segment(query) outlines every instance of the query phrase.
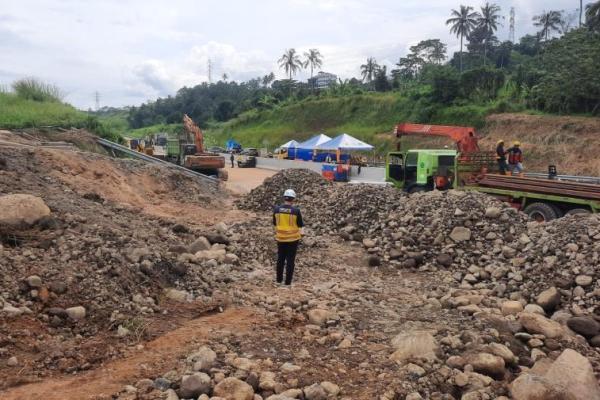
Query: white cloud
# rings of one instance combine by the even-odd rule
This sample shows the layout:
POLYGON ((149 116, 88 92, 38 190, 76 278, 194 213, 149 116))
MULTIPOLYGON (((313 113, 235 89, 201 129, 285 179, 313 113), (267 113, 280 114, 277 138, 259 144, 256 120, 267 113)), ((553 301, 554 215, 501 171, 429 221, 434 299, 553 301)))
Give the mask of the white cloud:
MULTIPOLYGON (((128 105, 171 94, 184 85, 192 86, 207 80, 207 58, 214 62, 214 80, 226 73, 231 79, 244 80, 271 72, 283 77, 284 73, 278 69, 277 60, 286 48, 294 47, 300 52, 313 47, 320 49, 325 58, 323 69, 346 78, 359 75, 359 66, 369 57, 374 57, 382 64, 392 66, 412 45, 423 39, 438 38, 447 43, 449 54, 458 49, 458 40, 449 33, 445 23, 451 9, 460 6, 455 0, 370 0, 263 0, 252 2, 237 0, 214 2, 191 0, 110 0, 83 2, 79 0, 22 0, 3 2, 0 12, 0 86, 22 76, 35 76, 57 85, 69 93, 67 100, 82 108, 93 106, 95 90, 101 93, 103 105, 128 105)), ((516 7, 517 37, 534 31, 531 17, 545 9, 574 10, 580 4, 572 0, 496 0, 507 17, 511 6, 516 7)), ((497 34, 501 41, 508 38, 508 19, 497 34)), ((308 73, 302 72, 296 78, 305 79, 308 73)), ((481 0, 469 3, 478 6, 486 1, 481 0)))

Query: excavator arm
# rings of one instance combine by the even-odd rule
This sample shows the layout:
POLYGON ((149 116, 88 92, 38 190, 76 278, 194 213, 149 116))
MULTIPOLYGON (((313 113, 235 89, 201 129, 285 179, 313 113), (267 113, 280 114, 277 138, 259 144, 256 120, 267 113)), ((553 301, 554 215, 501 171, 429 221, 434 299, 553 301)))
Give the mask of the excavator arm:
POLYGON ((203 134, 201 130, 193 121, 187 114, 185 114, 183 120, 184 127, 190 134, 194 136, 194 141, 196 148, 196 153, 199 154, 204 153, 203 134))
POLYGON ((436 125, 429 125, 406 123, 401 123, 396 126, 394 132, 397 138, 406 135, 437 136, 446 137, 452 140, 456 143, 458 151, 461 153, 466 153, 479 152, 478 139, 475 135, 475 129, 472 127, 448 126, 436 125))

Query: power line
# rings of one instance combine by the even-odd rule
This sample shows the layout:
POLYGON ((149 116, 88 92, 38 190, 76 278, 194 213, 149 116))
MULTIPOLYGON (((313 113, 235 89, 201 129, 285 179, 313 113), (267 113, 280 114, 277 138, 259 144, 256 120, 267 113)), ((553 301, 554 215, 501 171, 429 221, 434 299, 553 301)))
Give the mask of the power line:
POLYGON ((513 7, 511 7, 510 12, 510 24, 509 37, 509 41, 513 42, 514 44, 515 40, 515 8, 513 7))

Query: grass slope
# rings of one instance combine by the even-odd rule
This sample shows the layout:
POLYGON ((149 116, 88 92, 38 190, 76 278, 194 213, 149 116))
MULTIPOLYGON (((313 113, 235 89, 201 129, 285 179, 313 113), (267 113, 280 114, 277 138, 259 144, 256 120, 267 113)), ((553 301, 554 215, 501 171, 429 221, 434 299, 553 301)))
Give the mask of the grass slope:
POLYGON ((331 136, 341 133, 347 133, 375 145, 379 151, 383 152, 389 148, 390 142, 388 135, 381 135, 392 131, 394 124, 403 121, 426 123, 483 126, 485 122, 485 116, 493 110, 494 105, 476 106, 471 105, 446 107, 431 105, 422 100, 414 100, 396 93, 371 93, 361 95, 319 99, 310 99, 287 106, 265 111, 251 111, 209 130, 209 134, 218 142, 223 142, 229 138, 233 138, 239 141, 246 147, 274 147, 291 139, 304 140, 321 131, 331 136))
POLYGON ((11 93, 0 93, 0 128, 7 129, 14 129, 35 127, 52 126, 63 127, 67 128, 84 126, 88 117, 86 113, 82 112, 67 104, 56 102, 42 102, 24 99, 11 93))

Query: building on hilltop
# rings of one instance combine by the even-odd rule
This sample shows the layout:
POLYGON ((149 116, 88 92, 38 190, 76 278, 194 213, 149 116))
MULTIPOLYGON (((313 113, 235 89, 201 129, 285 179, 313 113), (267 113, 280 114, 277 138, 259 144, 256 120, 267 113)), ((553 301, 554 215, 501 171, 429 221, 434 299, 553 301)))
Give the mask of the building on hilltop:
POLYGON ((337 81, 337 75, 321 71, 317 75, 308 80, 309 85, 317 89, 326 89, 337 81))

